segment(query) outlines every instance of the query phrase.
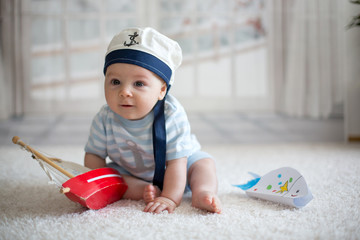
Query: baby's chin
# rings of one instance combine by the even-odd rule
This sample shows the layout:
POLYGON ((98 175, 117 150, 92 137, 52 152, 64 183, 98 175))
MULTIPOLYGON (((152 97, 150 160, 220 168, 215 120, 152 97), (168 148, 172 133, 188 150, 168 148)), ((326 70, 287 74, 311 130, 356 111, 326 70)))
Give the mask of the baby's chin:
POLYGON ((127 114, 114 112, 118 115, 124 119, 128 120, 129 121, 136 121, 144 119, 148 114, 142 115, 144 114, 127 114))

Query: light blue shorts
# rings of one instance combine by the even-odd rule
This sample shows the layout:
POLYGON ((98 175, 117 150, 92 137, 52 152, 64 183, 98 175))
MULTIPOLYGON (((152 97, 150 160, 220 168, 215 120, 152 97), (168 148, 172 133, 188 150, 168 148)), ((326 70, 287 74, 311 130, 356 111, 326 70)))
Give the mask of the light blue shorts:
MULTIPOLYGON (((189 171, 190 167, 196 162, 200 160, 205 158, 209 158, 214 159, 211 155, 205 152, 199 150, 187 158, 187 171, 189 171)), ((131 173, 130 173, 125 169, 114 162, 112 162, 107 164, 107 167, 110 167, 115 169, 121 174, 126 175, 130 175, 131 177, 131 173)), ((187 187, 188 189, 188 186, 187 187)))

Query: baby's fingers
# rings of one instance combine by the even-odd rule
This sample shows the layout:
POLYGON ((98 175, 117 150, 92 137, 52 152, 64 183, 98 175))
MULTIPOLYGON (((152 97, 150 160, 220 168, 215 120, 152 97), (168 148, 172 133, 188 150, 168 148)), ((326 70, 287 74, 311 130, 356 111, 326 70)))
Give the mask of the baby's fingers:
POLYGON ((145 207, 144 212, 148 212, 159 213, 167 208, 166 207, 165 205, 158 202, 151 202, 145 207))
POLYGON ((144 210, 144 212, 150 212, 159 213, 165 210, 166 210, 170 213, 174 212, 176 205, 173 201, 165 197, 158 197, 153 201, 148 203, 144 210))
POLYGON ((152 212, 159 213, 159 210, 157 209, 160 209, 162 204, 158 202, 149 202, 151 203, 147 203, 149 204, 145 207, 144 212, 152 212))
POLYGON ((163 212, 164 210, 168 210, 168 206, 165 205, 165 204, 161 204, 153 211, 158 214, 159 213, 163 212))
POLYGON ((146 212, 152 212, 151 209, 154 208, 155 202, 149 202, 146 206, 143 211, 146 212))

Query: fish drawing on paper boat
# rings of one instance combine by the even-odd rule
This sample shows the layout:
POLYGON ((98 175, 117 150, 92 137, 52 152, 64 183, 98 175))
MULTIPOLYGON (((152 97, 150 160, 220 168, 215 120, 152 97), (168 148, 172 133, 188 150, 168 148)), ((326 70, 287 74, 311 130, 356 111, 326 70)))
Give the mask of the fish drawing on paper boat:
POLYGON ((284 167, 272 171, 268 173, 261 177, 256 174, 250 173, 254 178, 245 184, 235 185, 234 186, 238 187, 245 191, 248 196, 258 198, 291 206, 299 208, 303 207, 309 203, 313 198, 312 194, 303 176, 296 170, 292 168, 288 167, 284 167))

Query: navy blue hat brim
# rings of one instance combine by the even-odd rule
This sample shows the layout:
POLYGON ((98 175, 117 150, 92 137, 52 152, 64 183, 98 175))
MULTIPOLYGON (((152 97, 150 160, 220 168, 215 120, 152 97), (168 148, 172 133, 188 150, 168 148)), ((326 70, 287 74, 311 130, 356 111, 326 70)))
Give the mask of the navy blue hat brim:
POLYGON ((172 75, 172 71, 170 67, 162 61, 156 57, 148 53, 142 51, 131 49, 118 49, 120 50, 115 50, 107 54, 105 61, 104 67, 103 71, 105 76, 107 67, 115 63, 125 63, 137 65, 144 68, 149 70, 156 74, 160 77, 166 82, 168 87, 169 87, 170 80, 172 75))

